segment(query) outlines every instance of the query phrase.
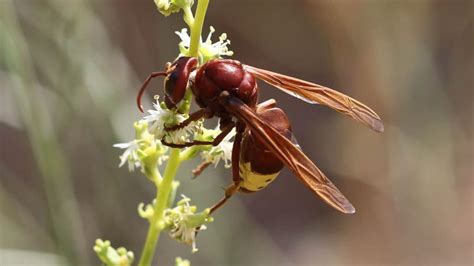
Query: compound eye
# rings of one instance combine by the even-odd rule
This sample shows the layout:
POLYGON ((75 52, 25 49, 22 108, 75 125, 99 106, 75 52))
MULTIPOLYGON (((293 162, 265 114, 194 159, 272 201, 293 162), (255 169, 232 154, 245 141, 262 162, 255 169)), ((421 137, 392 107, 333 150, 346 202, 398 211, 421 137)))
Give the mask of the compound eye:
POLYGON ((171 71, 169 72, 165 81, 165 101, 166 105, 169 109, 173 109, 184 97, 186 90, 190 74, 197 64, 197 59, 190 57, 179 57, 170 67, 171 71))
POLYGON ((166 96, 172 100, 172 102, 177 103, 175 100, 179 101, 181 99, 176 99, 180 97, 179 96, 177 92, 174 91, 181 89, 177 86, 177 82, 179 81, 180 75, 175 69, 170 73, 168 75, 165 79, 164 82, 165 88, 165 92, 166 96))

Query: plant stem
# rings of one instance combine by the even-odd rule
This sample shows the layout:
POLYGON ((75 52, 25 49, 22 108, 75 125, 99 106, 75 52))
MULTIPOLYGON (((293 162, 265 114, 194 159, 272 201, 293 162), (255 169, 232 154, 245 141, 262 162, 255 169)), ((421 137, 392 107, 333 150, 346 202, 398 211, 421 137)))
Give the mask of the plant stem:
POLYGON ((154 210, 154 215, 150 223, 150 226, 145 244, 139 264, 140 266, 151 265, 152 261, 161 231, 163 228, 163 219, 165 210, 168 205, 168 201, 172 188, 172 183, 180 164, 179 158, 180 150, 178 149, 172 149, 170 153, 170 157, 167 164, 162 182, 160 183, 159 190, 156 196, 156 200, 154 210))
POLYGON ((191 38, 189 52, 190 52, 190 56, 197 57, 198 57, 198 53, 203 25, 207 9, 209 2, 209 0, 199 0, 196 11, 194 22, 192 27, 190 27, 191 29, 191 38))
MULTIPOLYGON (((159 237, 164 225, 163 219, 165 209, 169 206, 168 202, 172 188, 172 184, 181 162, 179 149, 171 149, 169 160, 168 160, 162 181, 159 184, 159 188, 156 196, 156 200, 154 210, 154 214, 151 220, 144 247, 140 259, 139 266, 147 266, 151 265, 159 238, 159 237)), ((209 0, 199 0, 195 16, 193 17, 190 9, 184 9, 184 19, 191 31, 190 56, 198 57, 201 34, 205 16, 209 2, 209 0)), ((158 177, 153 176, 151 180, 158 180, 158 177)), ((184 111, 189 112, 189 106, 188 109, 184 111)))
POLYGON ((185 22, 190 28, 190 32, 192 32, 192 27, 194 23, 194 17, 191 10, 191 7, 187 7, 183 9, 184 14, 183 17, 185 22))

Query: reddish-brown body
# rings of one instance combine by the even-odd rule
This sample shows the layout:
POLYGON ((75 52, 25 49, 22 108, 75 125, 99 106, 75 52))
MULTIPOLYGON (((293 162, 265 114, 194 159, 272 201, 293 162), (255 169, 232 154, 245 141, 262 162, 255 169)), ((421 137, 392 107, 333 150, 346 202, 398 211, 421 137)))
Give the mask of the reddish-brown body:
POLYGON ((224 119, 228 118, 229 114, 219 102, 219 97, 222 91, 228 91, 230 95, 237 97, 254 110, 258 99, 258 90, 256 81, 254 77, 244 69, 242 64, 235 60, 228 60, 220 59, 210 61, 200 67, 197 72, 195 77, 194 84, 191 84, 191 88, 195 97, 197 104, 202 108, 209 108, 213 111, 215 115, 224 119))
MULTIPOLYGON (((241 63, 235 60, 213 60, 203 65, 198 69, 194 80, 191 84, 191 88, 195 97, 196 101, 201 108, 209 108, 214 115, 221 118, 221 128, 226 126, 232 119, 233 115, 223 106, 219 99, 220 95, 224 91, 237 98, 252 109, 256 111, 258 115, 270 125, 289 138, 291 135, 291 128, 288 119, 282 110, 271 105, 257 111, 258 91, 257 83, 253 75, 246 71, 241 63)), ((239 170, 239 175, 242 182, 240 186, 240 190, 246 192, 253 192, 262 189, 273 180, 283 167, 283 163, 274 155, 272 151, 267 149, 263 143, 266 140, 260 140, 253 135, 249 129, 243 132, 240 151, 239 170)), ((242 124, 239 128, 243 129, 244 125, 242 124)))

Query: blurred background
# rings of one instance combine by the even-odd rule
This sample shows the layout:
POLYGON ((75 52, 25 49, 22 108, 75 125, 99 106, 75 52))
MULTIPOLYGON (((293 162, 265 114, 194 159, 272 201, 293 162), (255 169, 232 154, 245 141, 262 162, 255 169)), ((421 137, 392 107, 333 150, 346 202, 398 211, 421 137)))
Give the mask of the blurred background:
MULTIPOLYGON (((176 256, 187 258, 197 265, 472 265, 474 246, 473 170, 474 1, 440 0, 337 0, 267 0, 255 1, 211 0, 204 30, 206 36, 210 25, 229 35, 235 58, 248 64, 323 84, 352 96, 373 108, 384 119, 385 133, 378 134, 327 108, 309 105, 261 83, 261 100, 275 98, 291 119, 294 132, 305 152, 334 182, 358 209, 355 215, 341 215, 316 197, 285 169, 276 181, 259 193, 237 196, 215 216, 215 221, 198 238, 199 253, 191 254, 191 248, 161 236, 155 261, 159 265, 172 265, 176 256)), ((92 249, 96 238, 110 239, 115 247, 124 246, 139 256, 149 224, 137 215, 137 203, 151 201, 155 188, 140 173, 118 168, 120 150, 112 148, 112 144, 133 139, 132 122, 142 117, 135 106, 137 88, 150 72, 163 69, 165 62, 171 61, 178 55, 176 30, 185 27, 180 14, 166 18, 158 13, 152 0, 1 0, 0 5, 0 132, 1 144, 0 167, 0 265, 100 265, 92 249)), ((191 169, 200 162, 196 160, 184 164, 179 172, 180 190, 201 208, 208 207, 222 196, 222 188, 232 180, 230 170, 219 167, 210 169, 196 180, 191 180, 191 169)), ((150 107, 152 93, 162 93, 162 81, 155 81, 145 104, 150 107)))

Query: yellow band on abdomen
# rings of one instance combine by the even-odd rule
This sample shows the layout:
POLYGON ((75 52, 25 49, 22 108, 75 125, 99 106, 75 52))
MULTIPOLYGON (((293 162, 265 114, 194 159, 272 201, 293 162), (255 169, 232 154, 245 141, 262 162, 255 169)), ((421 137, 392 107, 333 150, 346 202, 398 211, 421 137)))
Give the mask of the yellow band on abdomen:
POLYGON ((250 162, 244 163, 241 162, 239 166, 240 172, 241 177, 243 180, 240 185, 243 188, 250 191, 258 191, 264 188, 270 183, 278 176, 279 172, 273 174, 269 174, 265 175, 252 172, 250 162))

